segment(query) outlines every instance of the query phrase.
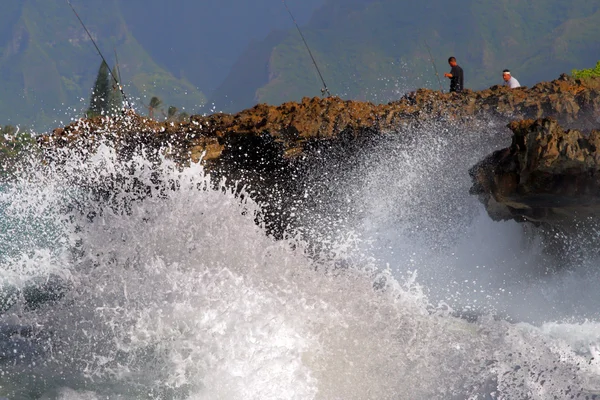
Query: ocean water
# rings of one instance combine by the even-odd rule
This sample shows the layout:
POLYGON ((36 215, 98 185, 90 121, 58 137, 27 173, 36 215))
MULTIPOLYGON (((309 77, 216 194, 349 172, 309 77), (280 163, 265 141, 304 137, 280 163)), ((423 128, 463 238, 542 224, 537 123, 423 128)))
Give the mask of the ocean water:
POLYGON ((259 208, 253 201, 222 184, 213 186, 199 164, 181 170, 167 160, 141 154, 128 161, 120 160, 109 145, 102 145, 94 154, 68 153, 64 164, 33 165, 0 192, 1 227, 0 238, 0 398, 19 399, 537 399, 592 398, 600 393, 600 318, 596 310, 599 291, 594 290, 596 260, 573 240, 564 259, 547 254, 542 236, 514 222, 491 222, 480 204, 468 195, 469 180, 466 170, 481 157, 508 140, 508 133, 491 124, 473 132, 441 123, 417 130, 414 141, 396 140, 394 133, 344 165, 325 165, 330 191, 299 214, 302 234, 291 232, 282 240, 273 239, 256 219, 259 208), (314 253, 314 242, 325 244, 323 257, 314 253))

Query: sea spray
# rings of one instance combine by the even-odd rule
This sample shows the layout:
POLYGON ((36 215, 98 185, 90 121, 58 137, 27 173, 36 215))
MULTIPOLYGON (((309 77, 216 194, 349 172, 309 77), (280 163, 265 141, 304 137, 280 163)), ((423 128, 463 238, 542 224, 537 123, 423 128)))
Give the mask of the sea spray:
MULTIPOLYGON (((17 305, 5 318, 22 325, 30 324, 52 333, 53 340, 42 361, 20 366, 8 378, 20 392, 32 396, 52 390, 53 385, 87 387, 94 381, 125 382, 126 392, 176 398, 201 387, 210 392, 221 390, 248 398, 268 398, 269 393, 283 393, 286 383, 293 384, 298 373, 302 379, 302 365, 297 359, 306 341, 278 317, 277 306, 292 307, 276 298, 252 272, 263 264, 282 267, 302 256, 286 255, 288 245, 266 237, 255 223, 253 205, 244 202, 225 187, 214 191, 199 166, 179 172, 173 164, 165 160, 159 168, 140 158, 118 164, 113 150, 102 146, 88 160, 72 159, 58 171, 42 173, 49 182, 37 189, 57 188, 52 199, 63 198, 64 204, 48 207, 60 221, 69 220, 62 233, 70 238, 62 249, 71 259, 62 266, 72 288, 60 303, 29 313, 17 305), (117 183, 124 189, 105 196, 96 196, 96 189, 105 187, 106 177, 127 177, 132 170, 131 179, 117 183), (250 357, 255 361, 248 367, 226 363, 250 357), (142 201, 139 192, 129 190, 141 184, 148 188, 142 201), (77 172, 78 187, 68 191, 73 171, 77 172), (91 169, 81 172, 82 161, 88 162, 91 169), (68 219, 60 213, 68 209, 68 219), (223 338, 222 342, 213 340, 214 336, 223 338), (213 379, 220 384, 212 388, 213 379), (267 263, 272 256, 276 263, 267 263)), ((18 189, 18 182, 8 194, 16 204, 39 201, 37 194, 18 189)), ((294 392, 299 399, 309 397, 310 386, 305 378, 294 392)), ((299 266, 281 271, 292 274, 299 266)), ((280 279, 286 279, 280 274, 271 274, 280 279)))
MULTIPOLYGON (((13 399, 280 399, 466 399, 547 399, 549 393, 561 397, 571 393, 592 393, 600 387, 590 351, 599 338, 591 333, 573 347, 569 341, 527 324, 516 325, 484 315, 473 324, 455 317, 451 305, 430 301, 419 274, 410 271, 421 267, 418 258, 399 279, 396 275, 399 263, 386 268, 369 256, 362 256, 366 243, 347 231, 326 230, 330 251, 324 258, 307 251, 308 245, 293 235, 278 241, 267 235, 260 223, 258 205, 225 184, 214 185, 199 164, 181 168, 165 158, 145 157, 143 152, 124 161, 109 144, 85 155, 75 151, 61 164, 39 166, 30 178, 15 182, 2 200, 18 220, 18 209, 27 213, 27 204, 45 212, 43 224, 52 226, 45 237, 62 239, 55 241, 26 240, 0 267, 4 271, 16 270, 20 264, 32 279, 58 274, 70 289, 60 298, 29 309, 21 299, 0 317, 1 325, 29 328, 3 339, 6 344, 32 343, 1 359, 0 395, 13 399), (32 263, 22 263, 33 254, 46 254, 32 263)), ((319 230, 315 230, 313 240, 321 240, 319 230)))
POLYGON ((587 229, 567 235, 543 226, 512 221, 492 221, 476 197, 468 194, 472 183, 468 173, 469 168, 489 153, 510 143, 511 131, 493 120, 465 121, 429 121, 398 128, 398 132, 386 132, 356 152, 347 152, 338 157, 330 152, 322 155, 323 163, 314 162, 311 174, 317 183, 327 181, 327 191, 306 190, 316 196, 302 213, 303 227, 313 235, 315 231, 326 237, 336 237, 336 232, 353 232, 357 238, 358 253, 374 257, 381 266, 389 265, 397 277, 405 276, 406 271, 418 270, 420 282, 432 303, 444 302, 450 304, 457 314, 470 318, 487 313, 512 321, 524 321, 538 323, 562 320, 573 322, 598 317, 596 304, 600 299, 592 284, 599 279, 597 248, 598 229, 587 229))

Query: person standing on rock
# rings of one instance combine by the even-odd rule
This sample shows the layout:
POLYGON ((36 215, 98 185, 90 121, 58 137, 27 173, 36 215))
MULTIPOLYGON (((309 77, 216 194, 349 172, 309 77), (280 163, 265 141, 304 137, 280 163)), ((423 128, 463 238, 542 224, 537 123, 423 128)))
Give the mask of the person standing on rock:
POLYGON ((461 92, 464 88, 464 79, 463 70, 457 63, 455 57, 449 57, 448 62, 451 67, 450 73, 445 73, 444 76, 450 79, 450 92, 461 92))
POLYGON ((509 86, 511 89, 520 87, 520 84, 517 79, 511 76, 511 74, 510 70, 506 69, 503 72, 504 86, 509 86))

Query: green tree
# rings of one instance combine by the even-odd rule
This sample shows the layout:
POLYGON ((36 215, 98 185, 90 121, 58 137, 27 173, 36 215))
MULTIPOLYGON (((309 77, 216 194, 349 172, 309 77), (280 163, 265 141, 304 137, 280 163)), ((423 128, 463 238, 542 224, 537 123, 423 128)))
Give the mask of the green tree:
POLYGON ((111 83, 109 90, 107 102, 107 109, 110 115, 114 115, 119 114, 123 108, 124 98, 121 89, 120 82, 121 80, 118 72, 118 68, 116 66, 112 68, 112 73, 109 79, 111 83))
POLYGON ((189 121, 190 116, 189 114, 185 112, 180 112, 182 113, 179 113, 177 118, 179 122, 189 121))
POLYGON ((98 73, 92 92, 90 100, 90 105, 87 112, 87 116, 91 117, 107 113, 109 109, 108 104, 110 92, 109 77, 109 67, 103 60, 98 71, 98 73))
POLYGON ((169 106, 166 115, 163 111, 162 113, 165 117, 167 121, 173 121, 182 122, 189 121, 189 115, 186 111, 179 112, 178 108, 174 106, 169 106))
POLYGON ((154 117, 154 113, 162 104, 162 99, 161 101, 159 97, 154 96, 150 99, 150 102, 147 106, 148 110, 148 114, 149 118, 153 119, 154 117))
POLYGON ((167 119, 170 120, 174 119, 176 116, 178 111, 177 107, 173 106, 169 106, 168 108, 167 115, 167 119))

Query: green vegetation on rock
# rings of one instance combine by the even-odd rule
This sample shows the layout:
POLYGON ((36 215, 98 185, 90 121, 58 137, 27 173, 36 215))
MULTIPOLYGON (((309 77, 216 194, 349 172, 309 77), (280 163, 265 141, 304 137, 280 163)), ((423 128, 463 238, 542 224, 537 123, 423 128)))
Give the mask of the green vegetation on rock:
POLYGON ((576 78, 587 78, 600 77, 600 62, 599 60, 594 68, 593 68, 578 70, 576 69, 572 70, 572 76, 576 78))

